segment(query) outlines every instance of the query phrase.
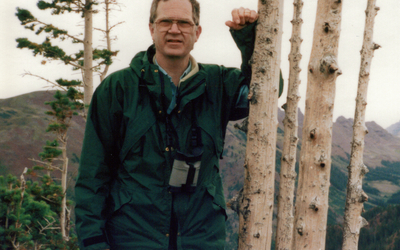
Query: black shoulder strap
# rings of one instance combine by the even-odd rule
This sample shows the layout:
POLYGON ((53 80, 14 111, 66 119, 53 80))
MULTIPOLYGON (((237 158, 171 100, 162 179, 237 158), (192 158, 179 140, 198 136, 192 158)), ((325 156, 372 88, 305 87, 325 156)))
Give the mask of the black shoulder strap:
MULTIPOLYGON (((170 148, 174 146, 173 142, 175 137, 177 140, 177 150, 181 151, 179 143, 179 136, 171 120, 171 116, 167 112, 167 108, 165 105, 167 101, 165 93, 165 85, 164 74, 159 70, 159 74, 161 86, 161 105, 162 109, 161 112, 157 109, 155 100, 153 100, 150 94, 147 86, 144 80, 145 69, 141 69, 141 75, 139 81, 139 104, 143 104, 144 98, 149 97, 149 101, 153 111, 156 115, 156 117, 164 122, 166 126, 167 135, 167 147, 170 148)), ((203 146, 201 136, 201 130, 196 121, 195 116, 196 118, 194 107, 192 107, 192 121, 191 142, 192 152, 194 155, 198 151, 202 151, 203 146)))

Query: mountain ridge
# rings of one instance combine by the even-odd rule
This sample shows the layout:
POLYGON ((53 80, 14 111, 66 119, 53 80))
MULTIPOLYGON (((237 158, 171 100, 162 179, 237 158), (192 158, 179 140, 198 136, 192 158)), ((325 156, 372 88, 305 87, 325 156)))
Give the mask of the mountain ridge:
POLYGON ((393 124, 387 128, 386 129, 388 132, 395 136, 400 137, 400 121, 398 122, 394 124, 393 124))

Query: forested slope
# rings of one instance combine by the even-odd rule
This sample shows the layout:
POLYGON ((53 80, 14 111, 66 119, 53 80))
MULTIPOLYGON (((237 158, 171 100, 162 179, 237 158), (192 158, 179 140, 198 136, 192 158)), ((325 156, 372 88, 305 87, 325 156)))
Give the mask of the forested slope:
MULTIPOLYGON (((389 205, 385 207, 376 207, 364 213, 363 216, 370 224, 366 227, 361 229, 359 244, 359 249, 366 250, 396 250, 400 249, 400 205, 389 205)), ((341 250, 343 230, 340 225, 331 225, 328 226, 326 250, 341 250)))

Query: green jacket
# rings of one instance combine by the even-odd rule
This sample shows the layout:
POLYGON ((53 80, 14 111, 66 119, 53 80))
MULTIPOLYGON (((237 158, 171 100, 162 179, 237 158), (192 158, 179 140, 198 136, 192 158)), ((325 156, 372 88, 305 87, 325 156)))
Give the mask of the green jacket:
MULTIPOLYGON (((222 154, 226 127, 229 120, 242 118, 248 114, 235 108, 240 86, 250 84, 251 70, 247 63, 252 55, 254 43, 254 24, 239 31, 232 31, 233 36, 242 54, 242 70, 214 65, 198 64, 199 71, 188 79, 180 83, 178 104, 171 114, 171 120, 180 136, 174 140, 172 148, 168 148, 166 127, 163 106, 168 106, 171 99, 171 86, 165 83, 165 99, 161 98, 161 83, 158 67, 151 62, 155 53, 153 45, 148 51, 138 53, 132 61, 130 67, 114 73, 107 77, 96 90, 89 110, 78 176, 75 189, 76 197, 76 227, 80 242, 81 249, 129 249, 168 250, 169 236, 172 208, 178 216, 178 249, 224 249, 225 237, 225 203, 219 167, 219 159, 222 154), (183 151, 190 149, 192 127, 196 125, 201 129, 203 152, 198 182, 194 193, 185 193, 174 196, 169 192, 168 184, 175 152, 174 148, 179 148, 183 151)), ((168 78, 164 76, 166 83, 168 78)))

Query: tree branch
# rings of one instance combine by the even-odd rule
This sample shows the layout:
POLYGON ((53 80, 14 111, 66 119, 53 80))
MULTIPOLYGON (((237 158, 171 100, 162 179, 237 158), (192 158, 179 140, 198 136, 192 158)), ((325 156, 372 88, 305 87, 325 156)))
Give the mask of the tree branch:
MULTIPOLYGON (((26 76, 26 75, 35 77, 45 81, 51 85, 52 85, 53 88, 59 88, 64 91, 67 91, 67 88, 65 88, 56 83, 49 80, 41 76, 33 74, 27 71, 26 70, 24 74, 22 74, 23 77, 26 76)), ((51 87, 46 87, 49 88, 51 87)))

